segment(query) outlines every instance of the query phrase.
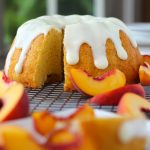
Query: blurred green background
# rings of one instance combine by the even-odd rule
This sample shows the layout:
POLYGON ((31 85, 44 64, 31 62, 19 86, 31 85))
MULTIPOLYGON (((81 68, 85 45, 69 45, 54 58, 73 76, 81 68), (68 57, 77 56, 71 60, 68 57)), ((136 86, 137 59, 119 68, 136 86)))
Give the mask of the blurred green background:
MULTIPOLYGON (((42 15, 46 15, 46 0, 5 0, 5 4, 4 23, 4 44, 6 45, 10 45, 16 33, 18 27, 24 22, 28 20, 42 15)), ((92 14, 93 10, 92 9, 92 0, 58 0, 58 10, 59 14, 64 15, 68 15, 76 13, 77 14, 92 14)))
POLYGON ((16 33, 18 27, 24 22, 32 18, 34 18, 38 16, 46 14, 46 5, 45 0, 6 0, 5 5, 4 22, 4 43, 6 44, 10 44, 16 33))

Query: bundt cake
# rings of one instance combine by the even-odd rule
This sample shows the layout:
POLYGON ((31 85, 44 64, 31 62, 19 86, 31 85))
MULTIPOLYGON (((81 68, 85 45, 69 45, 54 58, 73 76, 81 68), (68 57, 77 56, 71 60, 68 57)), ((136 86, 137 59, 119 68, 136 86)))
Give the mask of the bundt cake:
POLYGON ((25 86, 34 88, 41 87, 46 81, 48 82, 61 81, 63 76, 63 69, 64 71, 64 79, 65 77, 64 90, 67 91, 75 90, 71 82, 69 73, 71 68, 78 68, 82 69, 87 72, 94 77, 101 75, 107 71, 116 68, 120 70, 125 73, 127 79, 127 83, 132 83, 138 81, 138 71, 139 67, 142 62, 142 57, 140 54, 136 43, 132 37, 130 32, 123 22, 115 18, 99 18, 91 16, 81 16, 77 15, 65 16, 56 15, 52 16, 45 16, 34 19, 27 22, 20 26, 18 30, 15 38, 11 48, 7 56, 5 67, 5 72, 7 76, 24 84, 25 86), (64 63, 62 62, 64 57, 64 63))

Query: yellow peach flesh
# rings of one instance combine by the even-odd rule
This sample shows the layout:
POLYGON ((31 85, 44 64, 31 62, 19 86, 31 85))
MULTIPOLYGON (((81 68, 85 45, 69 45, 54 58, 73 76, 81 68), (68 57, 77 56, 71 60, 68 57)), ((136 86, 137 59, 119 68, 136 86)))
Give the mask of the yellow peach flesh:
POLYGON ((78 69, 72 69, 70 70, 71 78, 72 82, 75 84, 76 88, 80 88, 78 89, 89 95, 94 96, 98 94, 110 91, 116 89, 125 85, 126 83, 126 79, 124 73, 116 69, 112 70, 108 75, 104 75, 104 79, 102 76, 102 79, 95 79, 83 71, 78 69))
POLYGON ((139 71, 139 75, 140 81, 142 85, 150 85, 150 68, 148 64, 146 68, 145 66, 140 66, 139 71))
POLYGON ((0 146, 6 150, 44 150, 44 148, 39 145, 32 137, 28 132, 23 129, 19 127, 13 126, 9 126, 5 125, 7 126, 0 126, 0 137, 3 141, 2 145, 0 145, 0 146))
POLYGON ((150 112, 150 102, 149 102, 145 99, 142 97, 132 93, 128 93, 126 94, 122 97, 120 102, 118 106, 118 114, 130 116, 139 117, 145 117, 144 112, 143 114, 142 109, 147 110, 149 110, 150 112))

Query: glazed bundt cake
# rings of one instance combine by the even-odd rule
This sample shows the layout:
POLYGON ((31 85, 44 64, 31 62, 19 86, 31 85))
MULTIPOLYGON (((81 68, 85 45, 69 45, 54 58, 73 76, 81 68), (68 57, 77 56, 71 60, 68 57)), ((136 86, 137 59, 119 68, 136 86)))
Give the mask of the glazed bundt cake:
POLYGON ((45 16, 34 19, 27 22, 20 26, 18 30, 15 38, 11 48, 8 54, 5 65, 5 72, 7 76, 24 84, 25 86, 35 88, 40 87, 46 82, 61 81, 63 76, 63 69, 64 71, 64 79, 65 77, 64 89, 67 91, 75 90, 70 80, 69 73, 71 68, 80 68, 92 75, 94 77, 101 75, 107 71, 116 68, 120 70, 125 73, 128 83, 138 82, 138 71, 139 67, 142 62, 142 57, 139 52, 136 43, 132 37, 128 29, 123 22, 115 18, 99 18, 91 16, 78 16, 80 15, 62 16, 57 15, 53 16, 45 16), (64 57, 64 63, 62 62, 64 57))

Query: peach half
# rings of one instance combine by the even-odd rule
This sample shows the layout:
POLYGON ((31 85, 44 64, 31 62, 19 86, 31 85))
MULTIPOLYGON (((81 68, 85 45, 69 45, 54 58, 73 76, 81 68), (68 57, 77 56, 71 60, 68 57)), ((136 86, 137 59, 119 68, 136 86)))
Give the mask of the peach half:
POLYGON ((3 121, 15 119, 24 117, 28 116, 29 110, 29 103, 27 95, 27 93, 26 93, 22 84, 17 83, 17 84, 12 85, 9 89, 2 94, 1 93, 0 100, 0 122, 3 121))
POLYGON ((140 81, 142 85, 148 85, 146 86, 150 85, 150 66, 146 61, 144 64, 140 66, 139 71, 139 75, 140 81))
POLYGON ((101 76, 94 78, 86 73, 86 72, 80 69, 71 69, 70 72, 70 78, 74 86, 79 92, 84 93, 91 96, 95 96, 95 95, 110 91, 121 87, 125 85, 126 83, 126 79, 124 73, 117 69, 112 70, 108 72, 107 72, 101 76))
POLYGON ((127 85, 123 87, 110 91, 105 93, 99 94, 95 96, 88 100, 92 103, 94 103, 98 105, 118 105, 119 102, 121 98, 125 93, 130 92, 137 94, 143 97, 145 97, 145 92, 143 86, 142 86, 139 84, 130 84, 132 85, 127 85))
POLYGON ((121 99, 119 104, 118 107, 117 113, 123 115, 137 117, 145 117, 144 111, 150 111, 150 102, 147 101, 147 100, 140 96, 132 93, 126 93, 121 99))
POLYGON ((0 150, 46 150, 46 148, 42 147, 44 146, 39 145, 37 141, 25 130, 19 127, 15 126, 6 125, 4 126, 0 126, 0 150))

